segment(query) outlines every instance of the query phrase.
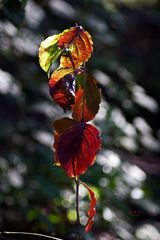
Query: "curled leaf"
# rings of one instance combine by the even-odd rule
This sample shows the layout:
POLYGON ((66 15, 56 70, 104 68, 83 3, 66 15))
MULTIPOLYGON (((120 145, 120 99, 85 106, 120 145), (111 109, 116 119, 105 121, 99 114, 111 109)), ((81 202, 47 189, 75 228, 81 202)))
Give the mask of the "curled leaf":
POLYGON ((87 62, 93 50, 93 44, 92 39, 89 33, 86 31, 80 26, 76 26, 69 29, 68 29, 63 32, 58 40, 58 47, 66 50, 60 60, 60 67, 63 68, 76 67, 81 65, 85 62, 87 62))
POLYGON ((74 105, 72 107, 73 113, 72 115, 74 120, 79 121, 83 121, 81 120, 88 121, 89 121, 93 119, 98 112, 101 99, 101 95, 100 91, 97 86, 97 82, 92 76, 88 75, 87 76, 86 81, 86 85, 84 82, 84 75, 82 74, 78 76, 77 75, 76 84, 76 92, 74 105))
POLYGON ((94 222, 94 217, 96 213, 96 209, 95 208, 96 204, 96 200, 95 195, 93 191, 88 185, 81 181, 79 182, 88 190, 90 198, 90 207, 87 213, 88 213, 88 220, 85 228, 85 232, 89 232, 91 229, 94 222))
POLYGON ((60 68, 56 69, 52 75, 49 81, 49 91, 51 96, 56 103, 65 110, 70 109, 72 108, 70 107, 74 104, 75 92, 75 76, 79 75, 80 74, 84 71, 83 67, 80 67, 75 69, 71 68, 64 68, 66 69, 60 68))
POLYGON ((74 76, 70 74, 66 75, 58 81, 54 81, 53 77, 52 79, 53 80, 49 82, 49 91, 51 96, 55 102, 56 103, 61 107, 63 108, 63 110, 71 109, 71 107, 74 102, 75 89, 74 80, 74 76))
POLYGON ((60 34, 56 34, 56 35, 51 36, 46 39, 43 41, 41 43, 39 50, 39 62, 42 69, 46 72, 48 72, 53 62, 55 62, 58 57, 59 57, 62 52, 62 49, 58 48, 58 47, 57 43, 60 36, 60 34))
MULTIPOLYGON (((101 143, 99 135, 99 131, 92 125, 85 122, 75 123, 74 119, 73 126, 66 129, 63 133, 56 136, 56 144, 54 144, 55 155, 57 160, 60 164, 65 170, 70 177, 77 177, 85 172, 88 168, 90 166, 95 162, 96 154, 99 150, 101 143)), ((56 128, 55 130, 57 134, 60 130, 56 128)))

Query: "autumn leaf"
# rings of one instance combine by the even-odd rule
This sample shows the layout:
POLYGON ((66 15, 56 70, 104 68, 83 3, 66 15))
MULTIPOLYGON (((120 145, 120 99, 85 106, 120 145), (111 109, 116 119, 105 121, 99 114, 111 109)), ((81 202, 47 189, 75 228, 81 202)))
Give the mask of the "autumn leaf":
POLYGON ((55 155, 57 160, 56 160, 65 170, 70 177, 77 177, 85 172, 88 168, 90 166, 95 162, 96 154, 99 150, 101 143, 99 135, 99 131, 92 125, 85 122, 75 123, 74 119, 73 126, 67 129, 61 134, 59 134, 60 129, 56 127, 55 130, 58 134, 56 137, 56 144, 54 144, 55 155))
POLYGON ((64 48, 69 48, 70 44, 72 44, 73 41, 76 36, 77 36, 79 29, 75 26, 76 27, 72 27, 63 31, 61 34, 61 36, 58 40, 58 47, 63 49, 64 48))
POLYGON ((63 68, 76 67, 81 65, 85 62, 87 62, 93 50, 93 44, 92 39, 89 33, 86 31, 80 26, 75 26, 62 32, 60 37, 58 40, 58 47, 61 49, 66 50, 60 59, 60 67, 63 68))
POLYGON ((55 62, 62 52, 62 49, 58 47, 57 43, 60 36, 60 34, 56 34, 56 35, 51 36, 46 39, 43 41, 41 43, 39 50, 39 62, 42 69, 46 72, 48 72, 52 64, 55 62))
POLYGON ((99 89, 98 89, 96 80, 91 76, 89 75, 86 76, 86 85, 84 82, 84 74, 77 76, 76 83, 76 89, 75 102, 73 106, 72 107, 73 114, 72 115, 74 120, 79 121, 83 121, 81 120, 88 121, 89 121, 93 119, 98 112, 101 99, 101 94, 99 89))
POLYGON ((60 68, 56 69, 52 75, 49 81, 49 91, 51 96, 55 102, 65 110, 70 109, 72 108, 70 107, 74 104, 75 92, 75 77, 82 73, 84 71, 83 67, 79 67, 75 69, 71 68, 64 68, 66 69, 60 68))
POLYGON ((49 83, 49 91, 51 96, 55 102, 57 104, 61 107, 62 107, 64 111, 68 109, 69 110, 73 104, 74 103, 75 87, 75 79, 73 75, 69 74, 67 75, 66 75, 58 81, 54 81, 53 77, 51 82, 50 80, 49 83))
POLYGON ((87 213, 88 213, 88 220, 85 228, 85 232, 89 232, 91 229, 94 222, 94 217, 96 213, 96 209, 95 208, 96 204, 96 200, 95 195, 93 191, 88 185, 81 181, 79 182, 88 190, 90 198, 90 207, 87 213))

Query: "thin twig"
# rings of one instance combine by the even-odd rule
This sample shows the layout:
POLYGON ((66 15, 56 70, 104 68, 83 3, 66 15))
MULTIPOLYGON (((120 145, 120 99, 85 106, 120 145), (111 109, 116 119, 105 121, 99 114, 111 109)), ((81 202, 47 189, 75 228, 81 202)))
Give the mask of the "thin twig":
POLYGON ((27 240, 32 238, 34 239, 38 239, 36 240, 40 239, 45 238, 49 240, 49 239, 52 240, 63 240, 61 239, 45 235, 35 233, 23 232, 0 232, 0 240, 2 236, 2 238, 8 240, 6 239, 11 239, 13 236, 14 240, 15 238, 17 239, 21 239, 25 240, 25 239, 27 240))
POLYGON ((79 208, 79 178, 77 178, 76 180, 75 178, 76 188, 76 208, 77 222, 77 240, 81 240, 80 231, 80 223, 79 208))
POLYGON ((80 237, 80 224, 79 209, 79 179, 76 175, 75 163, 73 159, 72 158, 72 163, 74 178, 76 186, 76 208, 77 224, 77 230, 78 228, 77 233, 77 240, 78 240, 82 239, 80 237))
POLYGON ((79 179, 77 178, 76 182, 75 180, 76 184, 76 205, 77 219, 77 224, 79 227, 80 223, 79 210, 79 179))

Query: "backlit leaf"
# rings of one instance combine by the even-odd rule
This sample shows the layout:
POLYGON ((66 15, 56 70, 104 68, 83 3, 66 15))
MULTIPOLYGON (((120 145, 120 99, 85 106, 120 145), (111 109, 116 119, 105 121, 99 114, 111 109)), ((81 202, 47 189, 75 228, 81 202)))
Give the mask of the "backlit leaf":
POLYGON ((93 50, 93 44, 92 39, 89 33, 86 31, 80 26, 76 26, 69 29, 68 29, 63 32, 62 33, 58 41, 58 47, 62 49, 67 49, 67 51, 62 57, 61 55, 60 63, 60 67, 63 68, 76 67, 81 65, 85 62, 87 62, 93 50))
MULTIPOLYGON (((73 126, 63 132, 63 134, 56 136, 56 144, 54 144, 54 148, 57 161, 65 170, 70 177, 77 177, 85 172, 88 168, 90 166, 95 162, 96 154, 99 150, 101 143, 99 135, 99 131, 92 125, 84 122, 80 122, 80 123, 73 124, 73 126)), ((74 123, 76 122, 73 119, 74 123)), ((58 133, 57 129, 56 132, 58 133)))
POLYGON ((64 48, 69 48, 70 44, 72 44, 75 37, 77 36, 79 29, 75 26, 76 27, 72 27, 63 31, 61 34, 61 36, 58 41, 58 47, 63 49, 64 48))
POLYGON ((43 41, 42 42, 39 49, 39 60, 41 68, 46 72, 48 72, 50 67, 55 60, 59 57, 62 52, 62 49, 58 48, 57 42, 60 36, 60 34, 56 34, 56 35, 51 36, 46 39, 43 41))
POLYGON ((79 182, 88 190, 90 198, 90 207, 87 213, 88 213, 88 220, 85 228, 85 232, 89 232, 91 229, 94 222, 94 217, 96 213, 96 209, 95 208, 96 204, 96 200, 95 195, 93 191, 88 185, 81 181, 79 182))
POLYGON ((75 102, 72 108, 73 112, 73 118, 78 121, 83 121, 81 120, 87 121, 92 120, 98 112, 101 99, 101 94, 99 89, 98 89, 96 80, 92 77, 88 75, 86 80, 86 84, 84 87, 84 75, 82 74, 78 76, 77 75, 76 84, 76 89, 75 102), (84 89, 85 87, 85 91, 84 89), (84 111, 83 109, 84 107, 84 111))
POLYGON ((66 75, 58 81, 54 81, 53 77, 51 82, 50 80, 49 83, 49 91, 51 96, 55 102, 56 103, 61 107, 63 108, 63 110, 71 109, 71 106, 74 102, 75 89, 74 84, 74 76, 69 74, 67 75, 66 75))

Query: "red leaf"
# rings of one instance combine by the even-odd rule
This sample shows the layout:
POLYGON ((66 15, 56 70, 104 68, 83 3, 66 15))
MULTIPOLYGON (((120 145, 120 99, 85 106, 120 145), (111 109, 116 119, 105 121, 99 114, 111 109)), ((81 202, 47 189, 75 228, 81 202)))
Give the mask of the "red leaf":
MULTIPOLYGON (((58 138, 56 135, 56 144, 54 144, 54 148, 56 157, 61 166, 66 170, 67 174, 71 177, 77 177, 85 172, 88 168, 90 166, 94 164, 96 156, 96 154, 99 150, 101 143, 99 135, 99 131, 93 125, 85 123, 86 122, 80 122, 82 123, 77 123, 75 124, 71 127, 63 132, 63 134, 59 134, 58 138)), ((58 129, 56 129, 56 133, 58 129)))
POLYGON ((69 29, 68 29, 63 32, 62 33, 58 41, 58 47, 62 49, 67 49, 68 52, 67 52, 61 56, 60 61, 60 67, 63 68, 76 67, 81 65, 85 62, 87 62, 93 50, 93 44, 92 39, 89 33, 86 31, 80 26, 76 26, 69 29))
POLYGON ((84 87, 84 74, 80 74, 82 75, 77 76, 76 83, 76 89, 75 102, 73 106, 72 105, 73 115, 72 113, 73 119, 75 119, 77 121, 83 121, 81 120, 88 121, 89 121, 93 119, 97 113, 99 109, 99 105, 101 100, 101 94, 99 89, 98 89, 96 80, 91 76, 87 75, 86 84, 84 87), (84 112, 83 110, 84 107, 84 112))
POLYGON ((66 75, 58 81, 54 81, 53 77, 51 82, 50 80, 49 82, 49 91, 51 96, 55 102, 56 103, 65 110, 70 109, 71 109, 71 106, 74 102, 75 89, 74 86, 74 76, 70 74, 69 74, 67 75, 66 75))
POLYGON ((89 232, 91 229, 94 222, 94 217, 96 213, 96 209, 95 208, 96 204, 96 200, 95 195, 92 189, 88 187, 88 185, 81 181, 80 180, 81 185, 82 183, 84 187, 88 190, 90 197, 90 207, 88 211, 88 220, 85 228, 85 232, 89 232))

